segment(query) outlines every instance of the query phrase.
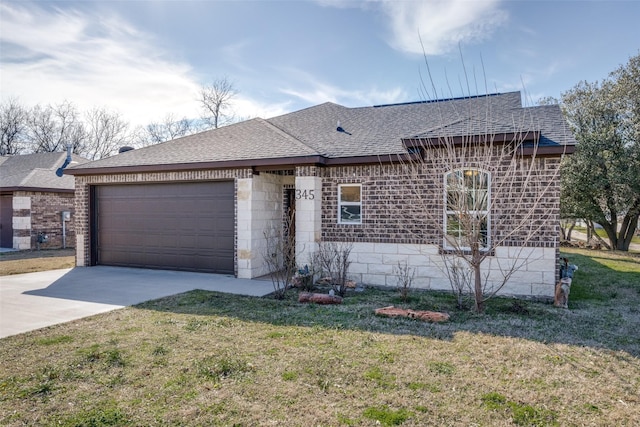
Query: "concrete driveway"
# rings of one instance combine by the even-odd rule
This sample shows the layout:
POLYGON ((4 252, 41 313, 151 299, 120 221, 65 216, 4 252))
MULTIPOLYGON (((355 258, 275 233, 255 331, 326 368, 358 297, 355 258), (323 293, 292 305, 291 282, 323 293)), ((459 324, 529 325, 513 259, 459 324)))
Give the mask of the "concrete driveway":
POLYGON ((9 336, 105 312, 162 297, 198 289, 253 296, 265 296, 274 290, 270 281, 242 279, 237 279, 232 276, 198 273, 99 266, 95 266, 6 276, 0 277, 0 338, 9 336))

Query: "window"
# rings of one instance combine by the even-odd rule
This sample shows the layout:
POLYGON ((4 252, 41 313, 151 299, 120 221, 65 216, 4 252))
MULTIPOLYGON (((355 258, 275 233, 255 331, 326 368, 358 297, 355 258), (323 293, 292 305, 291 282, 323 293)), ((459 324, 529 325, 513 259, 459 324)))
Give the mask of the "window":
POLYGON ((445 247, 460 249, 469 249, 477 244, 480 249, 487 249, 489 245, 489 232, 490 220, 489 215, 490 193, 490 177, 488 173, 475 169, 460 169, 445 174, 445 199, 446 209, 444 218, 446 234, 445 247))
POLYGON ((344 184, 338 186, 338 223, 343 224, 362 224, 361 213, 361 184, 344 184))

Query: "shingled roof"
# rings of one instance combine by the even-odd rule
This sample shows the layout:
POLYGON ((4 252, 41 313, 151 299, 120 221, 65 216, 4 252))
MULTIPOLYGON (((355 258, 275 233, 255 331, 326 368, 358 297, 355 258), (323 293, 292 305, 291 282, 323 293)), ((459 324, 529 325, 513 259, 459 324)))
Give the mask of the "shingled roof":
POLYGON ((568 130, 558 106, 522 107, 520 92, 434 101, 352 108, 332 103, 326 103, 265 120, 258 118, 188 136, 74 167, 67 171, 71 174, 104 173, 131 168, 138 170, 153 170, 160 167, 181 169, 271 165, 290 165, 329 162, 333 159, 345 163, 358 158, 403 154, 408 151, 402 141, 407 139, 533 131, 540 136, 540 143, 549 146, 573 145, 576 141, 568 130))
MULTIPOLYGON (((55 171, 64 164, 67 155, 66 152, 55 152, 53 153, 41 153, 22 155, 4 156, 0 158, 0 189, 3 191, 16 191, 20 190, 31 191, 73 192, 75 188, 74 178, 70 176, 57 177, 55 171)), ((72 165, 86 163, 86 159, 76 156, 72 156, 72 165)))

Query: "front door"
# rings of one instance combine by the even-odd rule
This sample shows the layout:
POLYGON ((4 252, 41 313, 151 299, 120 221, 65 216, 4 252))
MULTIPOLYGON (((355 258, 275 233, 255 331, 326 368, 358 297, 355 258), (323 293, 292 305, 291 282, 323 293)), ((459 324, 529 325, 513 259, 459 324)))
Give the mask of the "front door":
POLYGON ((4 194, 0 196, 0 247, 5 248, 13 248, 13 229, 12 225, 13 215, 13 207, 12 202, 13 198, 13 194, 4 194))

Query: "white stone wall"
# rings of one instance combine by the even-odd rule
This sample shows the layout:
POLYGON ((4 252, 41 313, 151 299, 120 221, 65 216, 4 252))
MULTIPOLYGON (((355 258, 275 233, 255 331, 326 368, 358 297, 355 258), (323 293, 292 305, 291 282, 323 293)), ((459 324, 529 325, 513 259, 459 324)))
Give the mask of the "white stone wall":
POLYGON ((85 243, 84 235, 76 234, 76 266, 80 267, 84 267, 88 265, 85 256, 85 252, 84 241, 85 243))
POLYGON ((322 179, 319 177, 307 176, 297 176, 295 179, 295 186, 297 193, 300 197, 296 198, 296 216, 295 220, 296 230, 296 258, 297 264, 301 266, 309 263, 311 254, 315 251, 316 243, 321 240, 322 213, 322 179))
MULTIPOLYGON (((400 262, 415 268, 414 288, 442 290, 451 290, 442 258, 435 245, 392 244, 388 243, 354 243, 350 258, 352 262, 349 271, 349 277, 359 283, 367 285, 397 286, 397 277, 393 269, 400 262)), ((553 297, 554 291, 556 269, 555 248, 512 248, 496 248, 495 256, 489 257, 483 262, 483 275, 488 274, 489 285, 496 286, 501 284, 505 275, 516 265, 515 271, 498 294, 507 295, 553 297)))
POLYGON ((265 232, 272 230, 282 233, 283 209, 283 184, 294 182, 292 177, 285 177, 278 175, 266 173, 262 173, 251 178, 237 179, 237 269, 239 278, 252 278, 261 276, 270 273, 264 261, 266 246, 265 232))
MULTIPOLYGON (((26 216, 17 216, 14 214, 12 221, 12 226, 14 231, 13 244, 13 248, 19 250, 27 250, 31 249, 31 236, 30 236, 32 227, 30 214, 26 216), (23 233, 16 233, 17 230, 23 230, 23 233), (17 236, 14 234, 22 234, 22 236, 17 236)), ((25 196, 13 196, 13 211, 31 211, 31 197, 25 196)))
POLYGON ((236 198, 237 196, 236 210, 236 228, 237 274, 239 278, 251 278, 252 252, 252 226, 251 222, 252 216, 252 190, 253 178, 247 178, 245 179, 237 179, 236 183, 237 187, 236 198))

